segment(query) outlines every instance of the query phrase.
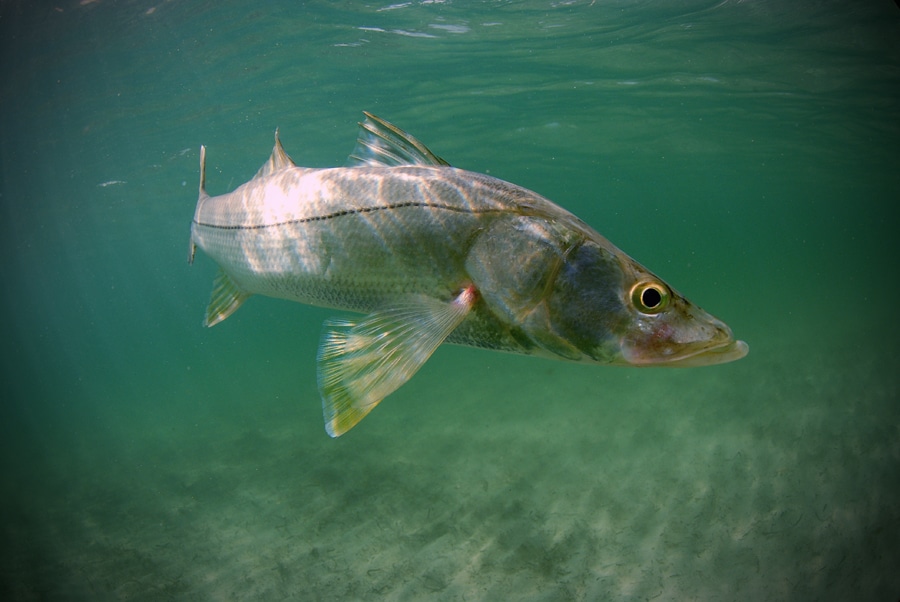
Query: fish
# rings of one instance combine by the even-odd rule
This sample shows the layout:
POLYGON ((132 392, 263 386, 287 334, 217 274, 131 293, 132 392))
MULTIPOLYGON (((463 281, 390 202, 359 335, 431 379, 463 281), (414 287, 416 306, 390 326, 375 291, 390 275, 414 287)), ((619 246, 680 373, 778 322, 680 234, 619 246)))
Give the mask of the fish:
POLYGON ((583 363, 628 366, 696 367, 730 362, 746 356, 750 348, 723 322, 692 303, 573 214, 535 192, 491 176, 453 167, 412 135, 366 111, 355 147, 346 167, 312 168, 297 166, 283 148, 276 128, 273 153, 252 179, 228 193, 211 197, 206 191, 206 147, 201 145, 199 198, 191 226, 189 264, 199 248, 219 266, 204 323, 209 328, 227 319, 253 295, 263 295, 363 315, 326 320, 320 336, 316 373, 327 435, 338 437, 347 432, 416 373, 442 343, 583 363))

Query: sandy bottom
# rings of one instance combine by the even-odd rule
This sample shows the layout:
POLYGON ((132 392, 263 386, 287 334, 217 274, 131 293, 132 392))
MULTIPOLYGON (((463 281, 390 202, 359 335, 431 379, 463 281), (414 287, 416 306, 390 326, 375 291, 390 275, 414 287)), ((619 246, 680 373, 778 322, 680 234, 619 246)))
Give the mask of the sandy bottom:
POLYGON ((240 409, 196 420, 168 419, 141 426, 125 421, 116 440, 83 440, 82 448, 44 458, 45 472, 26 471, 4 497, 2 579, 3 599, 252 600, 452 600, 895 599, 900 591, 900 438, 898 434, 897 381, 890 359, 825 350, 814 356, 797 346, 754 350, 748 359, 730 366, 696 370, 623 370, 587 367, 443 347, 425 370, 346 436, 333 441, 324 434, 314 389, 306 387, 293 399, 236 392, 240 409))

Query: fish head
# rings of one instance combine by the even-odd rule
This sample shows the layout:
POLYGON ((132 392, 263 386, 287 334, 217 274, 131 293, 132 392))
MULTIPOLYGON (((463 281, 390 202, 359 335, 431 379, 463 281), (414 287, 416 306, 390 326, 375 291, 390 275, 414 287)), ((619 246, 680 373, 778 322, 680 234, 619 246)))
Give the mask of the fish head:
POLYGON ((561 332, 590 359, 616 365, 643 366, 694 367, 730 362, 744 357, 750 349, 745 342, 736 340, 726 324, 692 303, 659 278, 603 238, 587 238, 568 252, 558 272, 548 299, 552 309, 554 327, 561 332))
POLYGON ((541 216, 518 216, 498 221, 482 232, 468 255, 467 269, 485 304, 496 318, 532 342, 531 353, 574 361, 634 366, 703 366, 735 360, 746 355, 748 348, 745 342, 735 340, 728 326, 685 299, 664 282, 581 222, 569 218, 551 219, 541 216))
POLYGON ((724 322, 710 314, 681 295, 660 279, 629 258, 631 265, 626 271, 629 275, 625 298, 629 318, 626 328, 620 333, 619 342, 622 363, 635 366, 647 366, 692 367, 719 364, 737 360, 747 355, 749 347, 744 341, 736 340, 731 330, 724 322))

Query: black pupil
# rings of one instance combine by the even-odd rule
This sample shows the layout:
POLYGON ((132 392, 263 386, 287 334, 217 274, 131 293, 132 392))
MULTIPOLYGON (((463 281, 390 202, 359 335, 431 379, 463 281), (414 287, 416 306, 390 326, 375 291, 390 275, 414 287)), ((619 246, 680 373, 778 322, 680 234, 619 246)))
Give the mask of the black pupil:
POLYGON ((643 291, 641 295, 641 300, 645 307, 652 309, 656 307, 661 303, 662 299, 660 292, 655 288, 649 287, 643 291))

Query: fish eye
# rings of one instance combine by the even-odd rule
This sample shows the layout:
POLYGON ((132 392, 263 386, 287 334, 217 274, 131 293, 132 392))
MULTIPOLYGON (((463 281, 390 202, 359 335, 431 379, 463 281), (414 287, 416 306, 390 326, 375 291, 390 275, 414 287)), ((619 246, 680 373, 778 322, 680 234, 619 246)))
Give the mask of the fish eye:
POLYGON ((631 289, 631 297, 633 305, 641 312, 647 314, 655 314, 661 312, 668 304, 670 296, 668 289, 662 284, 654 282, 639 282, 631 289))

